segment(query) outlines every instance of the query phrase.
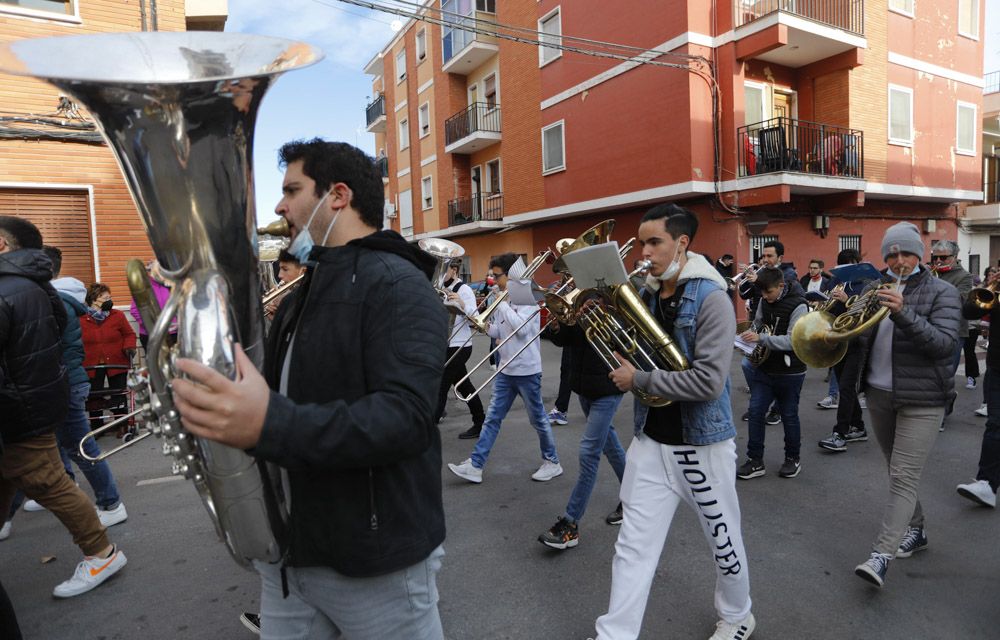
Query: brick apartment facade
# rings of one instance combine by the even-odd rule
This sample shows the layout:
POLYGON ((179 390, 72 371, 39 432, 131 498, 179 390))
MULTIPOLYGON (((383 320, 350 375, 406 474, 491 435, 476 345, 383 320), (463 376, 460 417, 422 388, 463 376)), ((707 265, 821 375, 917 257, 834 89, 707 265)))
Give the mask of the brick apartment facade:
POLYGON ((983 0, 730 0, 714 3, 673 0, 635 0, 627 10, 601 0, 513 0, 494 3, 487 0, 428 1, 427 16, 442 8, 467 14, 466 23, 487 26, 489 21, 560 34, 671 52, 652 59, 706 71, 714 64, 719 108, 714 118, 711 82, 690 70, 609 60, 527 45, 411 20, 366 68, 385 101, 385 120, 371 128, 386 157, 388 223, 408 237, 447 236, 466 247, 471 278, 482 277, 490 256, 509 250, 531 255, 608 217, 617 218, 620 243, 634 234, 640 214, 658 202, 676 202, 697 211, 703 224, 693 248, 714 257, 731 252, 741 264, 754 259, 765 239, 777 237, 801 272, 812 257, 833 263, 840 248, 858 245, 865 257, 881 267, 878 246, 884 229, 901 219, 916 221, 928 240, 957 237, 960 214, 966 203, 982 201, 983 0), (489 121, 481 109, 462 120, 464 139, 447 138, 444 123, 484 97, 486 79, 494 72, 500 119, 489 121), (400 121, 417 122, 425 100, 434 116, 424 139, 409 125, 410 147, 400 153, 400 121), (502 209, 490 208, 490 195, 498 186, 485 167, 499 161, 502 209), (421 181, 432 175, 433 198, 421 199, 421 181), (427 53, 418 65, 416 47, 420 38, 427 53), (470 178, 478 165, 484 167, 478 184, 470 178), (482 201, 470 210, 461 198, 482 201))
MULTIPOLYGON (((99 280, 110 286, 118 304, 127 304, 129 297, 124 268, 130 258, 151 259, 152 253, 136 209, 112 154, 102 140, 80 141, 51 136, 68 131, 60 126, 45 127, 46 135, 30 135, 18 122, 40 115, 74 123, 66 112, 56 114, 60 93, 55 87, 34 79, 0 74, 0 208, 0 215, 24 215, 39 226, 47 243, 59 246, 64 252, 63 275, 76 277, 86 284, 99 280)), ((49 36, 149 30, 174 31, 223 29, 227 14, 227 0, 141 0, 127 3, 119 0, 46 0, 42 3, 17 0, 0 0, 0 38, 3 42, 49 36)), ((79 118, 90 119, 81 108, 79 118)))

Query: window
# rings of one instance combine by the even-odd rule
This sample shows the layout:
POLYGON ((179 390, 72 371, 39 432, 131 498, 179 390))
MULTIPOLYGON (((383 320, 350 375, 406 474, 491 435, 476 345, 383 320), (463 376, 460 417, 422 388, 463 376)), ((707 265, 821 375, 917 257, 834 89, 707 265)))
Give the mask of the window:
POLYGON ((493 109, 497 107, 496 74, 491 74, 484 79, 484 98, 488 109, 493 109))
POLYGON ((412 194, 412 190, 408 189, 399 193, 399 209, 400 231, 401 235, 408 236, 412 236, 413 232, 413 217, 412 194))
POLYGON ((977 109, 975 104, 961 102, 957 102, 957 111, 956 152, 965 155, 976 155, 976 115, 977 109))
POLYGON ((497 194, 501 193, 500 168, 500 160, 498 159, 486 163, 488 192, 490 194, 497 194))
POLYGON ((763 122, 769 118, 765 116, 767 88, 764 84, 747 82, 744 87, 745 105, 745 124, 749 125, 763 122))
POLYGON ((428 176, 423 178, 421 184, 423 210, 431 209, 433 205, 433 200, 432 177, 428 176))
POLYGON ((914 0, 889 0, 888 6, 890 10, 896 11, 907 15, 913 18, 914 10, 914 0))
POLYGON ((972 38, 978 39, 979 35, 979 0, 959 0, 958 5, 958 30, 959 34, 972 38))
POLYGON ((418 63, 426 58, 426 29, 422 29, 417 32, 415 40, 416 46, 416 54, 418 63))
POLYGON ((542 145, 543 167, 543 175, 549 173, 565 169, 564 121, 561 121, 542 129, 542 145))
POLYGON ((1 5, 8 5, 27 10, 26 12, 45 12, 71 16, 75 14, 74 0, 0 0, 0 9, 5 8, 1 5))
POLYGON ((429 135, 429 129, 430 125, 429 118, 429 103, 425 103, 418 109, 418 122, 420 129, 420 137, 422 138, 429 135))
POLYGON ((406 54, 405 49, 396 54, 396 75, 397 83, 402 82, 406 77, 406 54))
POLYGON ((751 256, 751 263, 758 263, 763 252, 764 245, 773 241, 778 241, 778 235, 759 235, 757 236, 751 236, 750 240, 751 256))
MULTIPOLYGON (((540 20, 539 19, 540 42, 544 43, 561 44, 561 20, 560 9, 558 8, 540 20)), ((543 66, 556 59, 561 57, 562 53, 561 49, 542 46, 539 51, 540 61, 540 66, 543 66)))
POLYGON ((848 249, 854 249, 860 253, 861 249, 861 243, 862 235, 841 235, 838 239, 838 252, 848 249))
POLYGON ((408 120, 404 119, 399 121, 399 136, 400 140, 398 149, 403 150, 409 147, 409 137, 408 120))
POLYGON ((908 88, 889 85, 889 143, 909 145, 913 143, 913 90, 908 88))
POLYGON ((496 13, 496 0, 476 0, 476 10, 481 12, 492 13, 496 13))

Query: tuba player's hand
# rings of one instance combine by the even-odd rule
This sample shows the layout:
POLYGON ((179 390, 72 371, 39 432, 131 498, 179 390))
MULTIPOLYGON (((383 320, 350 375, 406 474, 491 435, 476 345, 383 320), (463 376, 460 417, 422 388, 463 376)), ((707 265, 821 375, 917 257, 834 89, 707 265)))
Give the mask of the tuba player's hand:
POLYGON ((255 446, 259 440, 268 406, 270 391, 266 381, 239 345, 235 343, 234 348, 237 370, 237 380, 231 380, 213 369, 193 360, 182 358, 177 360, 177 368, 191 379, 173 378, 172 383, 173 397, 184 427, 195 435, 238 448, 245 449, 255 446))
POLYGON ((631 391, 633 387, 636 370, 633 365, 619 354, 615 352, 615 356, 621 366, 609 373, 609 377, 620 391, 625 392, 631 391))

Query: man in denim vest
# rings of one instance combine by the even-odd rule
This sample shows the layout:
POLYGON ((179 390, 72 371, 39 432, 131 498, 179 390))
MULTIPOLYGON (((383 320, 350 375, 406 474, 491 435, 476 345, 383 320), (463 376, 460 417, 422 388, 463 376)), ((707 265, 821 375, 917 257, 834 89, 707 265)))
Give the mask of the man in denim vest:
POLYGON ((736 455, 734 426, 731 412, 729 376, 736 322, 725 281, 703 256, 686 251, 696 235, 698 221, 692 212, 674 205, 658 205, 644 215, 637 233, 644 258, 652 263, 644 297, 654 318, 673 339, 690 364, 684 371, 638 371, 619 357, 622 366, 609 374, 621 391, 638 389, 675 401, 666 407, 651 408, 635 403, 635 435, 628 449, 622 487, 623 521, 615 549, 609 610, 596 623, 599 640, 618 640, 638 637, 651 584, 673 515, 682 501, 696 512, 717 567, 715 602, 720 621, 710 640, 749 639, 755 625, 749 592, 748 563, 742 539, 738 499, 735 488, 736 455))

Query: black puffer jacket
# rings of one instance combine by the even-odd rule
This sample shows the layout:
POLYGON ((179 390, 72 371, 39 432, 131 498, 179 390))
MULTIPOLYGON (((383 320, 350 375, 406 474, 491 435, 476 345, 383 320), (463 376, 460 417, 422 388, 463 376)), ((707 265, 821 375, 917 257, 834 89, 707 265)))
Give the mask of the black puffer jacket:
POLYGON ((579 395, 592 399, 610 395, 620 395, 621 393, 610 379, 608 368, 587 341, 580 326, 560 326, 559 331, 550 331, 548 334, 553 344, 564 348, 564 353, 568 353, 569 381, 571 390, 579 395))
POLYGON ((433 416, 445 358, 448 332, 448 315, 429 282, 435 259, 408 244, 395 232, 381 231, 338 248, 314 248, 310 258, 315 261, 301 287, 282 303, 270 329, 264 371, 273 391, 280 388, 281 372, 289 342, 293 339, 286 396, 272 391, 260 441, 253 453, 288 470, 291 493, 290 565, 295 566, 325 566, 352 577, 376 576, 399 570, 424 560, 446 537, 442 499, 440 434, 433 416))
MULTIPOLYGON (((892 374, 895 409, 905 406, 945 406, 955 398, 953 360, 958 338, 959 327, 963 323, 959 293, 955 287, 932 275, 924 268, 905 282, 903 309, 899 313, 890 315, 894 329, 892 348, 892 374)), ((866 387, 871 346, 879 329, 877 325, 862 337, 862 374, 860 384, 862 391, 866 387)), ((882 282, 896 282, 893 277, 885 277, 882 282)))
POLYGON ((68 403, 68 383, 62 360, 61 335, 68 319, 62 301, 49 283, 52 274, 50 261, 41 250, 22 249, 0 255, 0 434, 5 442, 14 443, 51 431, 65 420, 68 403))

